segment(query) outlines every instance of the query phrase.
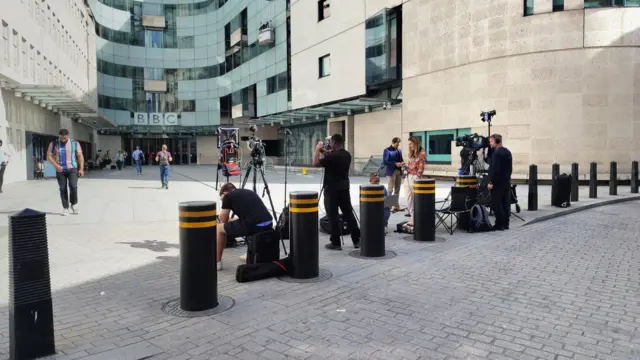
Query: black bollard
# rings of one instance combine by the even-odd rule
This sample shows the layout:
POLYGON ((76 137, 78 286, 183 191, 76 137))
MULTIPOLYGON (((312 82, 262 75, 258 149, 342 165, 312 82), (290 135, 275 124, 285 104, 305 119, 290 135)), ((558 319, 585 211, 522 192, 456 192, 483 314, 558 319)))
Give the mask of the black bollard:
POLYGON ((360 211, 361 233, 361 246, 360 255, 366 257, 382 257, 386 255, 385 246, 384 213, 384 185, 360 185, 360 211))
POLYGON ((180 308, 185 311, 202 311, 214 308, 218 305, 216 258, 217 251, 216 212, 216 201, 192 201, 179 203, 179 230, 180 252, 180 308))
POLYGON ((414 240, 419 241, 435 241, 435 179, 416 179, 413 186, 414 200, 414 240))
POLYGON ((558 176, 559 176, 560 172, 560 168, 559 164, 555 163, 553 164, 552 165, 552 172, 551 179, 552 183, 551 200, 551 205, 553 205, 553 194, 555 193, 556 183, 555 181, 558 176))
POLYGON ((571 196, 570 201, 575 202, 579 201, 579 164, 577 163, 573 163, 571 167, 571 175, 572 179, 571 184, 571 196))
POLYGON ((609 190, 609 195, 617 195, 617 162, 613 161, 610 164, 610 169, 609 190))
POLYGON ((46 221, 46 214, 30 209, 25 209, 20 212, 11 216, 9 220, 9 309, 10 359, 14 360, 33 359, 55 354, 55 345, 53 315, 46 221))
POLYGON ((638 179, 639 173, 639 165, 638 161, 633 161, 632 163, 631 178, 631 193, 638 193, 639 191, 639 177, 638 179))
POLYGON ((311 279, 319 276, 319 262, 318 203, 318 193, 311 191, 290 192, 290 221, 291 225, 290 240, 290 255, 292 259, 292 268, 289 272, 291 277, 297 279, 311 279))
POLYGON ((597 198, 597 163, 593 162, 590 165, 590 169, 589 190, 589 198, 597 198))
POLYGON ((534 211, 538 210, 538 184, 537 165, 532 164, 529 168, 528 191, 528 211, 534 211))

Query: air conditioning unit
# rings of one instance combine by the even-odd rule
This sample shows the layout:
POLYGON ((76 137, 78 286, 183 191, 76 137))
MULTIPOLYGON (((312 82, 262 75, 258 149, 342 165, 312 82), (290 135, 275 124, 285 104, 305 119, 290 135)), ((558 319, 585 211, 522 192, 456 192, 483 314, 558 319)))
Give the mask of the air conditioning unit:
POLYGON ((270 45, 274 43, 275 43, 275 31, 271 24, 264 24, 259 28, 258 41, 259 45, 270 45))

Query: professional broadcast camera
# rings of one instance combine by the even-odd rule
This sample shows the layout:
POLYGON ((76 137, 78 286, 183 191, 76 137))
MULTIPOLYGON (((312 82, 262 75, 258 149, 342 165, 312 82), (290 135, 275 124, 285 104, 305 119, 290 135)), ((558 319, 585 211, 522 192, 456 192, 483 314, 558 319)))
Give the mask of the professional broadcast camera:
POLYGON ((262 165, 263 161, 263 158, 265 154, 265 145, 261 139, 255 136, 255 132, 257 131, 257 127, 255 125, 251 125, 248 129, 252 132, 252 136, 245 136, 241 137, 241 141, 246 141, 252 159, 256 165, 262 165))
POLYGON ((478 150, 487 148, 489 145, 489 139, 486 137, 475 133, 461 136, 456 139, 456 146, 461 147, 478 150))

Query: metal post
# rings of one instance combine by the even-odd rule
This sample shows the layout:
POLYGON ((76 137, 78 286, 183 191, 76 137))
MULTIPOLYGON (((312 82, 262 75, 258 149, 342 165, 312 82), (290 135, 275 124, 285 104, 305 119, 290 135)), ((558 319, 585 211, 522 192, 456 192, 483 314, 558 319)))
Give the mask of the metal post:
POLYGON ((361 238, 362 236, 360 255, 366 257, 382 257, 386 255, 385 246, 384 213, 384 185, 360 185, 360 208, 361 238))
POLYGON ((414 200, 414 240, 419 241, 435 241, 435 179, 416 179, 413 186, 414 200))
POLYGON ((216 267, 217 242, 216 221, 216 201, 192 201, 179 203, 179 230, 180 252, 180 308, 185 311, 202 311, 214 308, 218 305, 217 272, 216 267))
POLYGON ((617 162, 613 160, 610 164, 610 169, 609 190, 609 195, 617 195, 617 162))
POLYGON ((590 170, 589 191, 589 198, 597 198, 597 163, 593 162, 590 165, 590 170))
POLYGON ((528 211, 534 211, 538 210, 538 178, 537 165, 529 165, 528 194, 528 211))
POLYGON ((292 278, 299 279, 311 279, 319 276, 319 252, 318 213, 318 192, 309 191, 290 192, 289 203, 290 201, 290 221, 291 225, 290 242, 290 252, 292 259, 292 268, 289 273, 292 278))
POLYGON ((573 163, 571 169, 571 196, 570 201, 575 202, 579 201, 579 164, 577 163, 573 163))
POLYGON ((552 173, 551 177, 552 177, 551 181, 552 181, 551 201, 551 205, 553 205, 553 199, 554 195, 557 190, 556 185, 556 178, 559 176, 560 172, 560 168, 559 164, 555 163, 552 166, 552 173))
POLYGON ((51 293, 50 274, 46 220, 46 214, 30 209, 26 209, 9 217, 9 306, 10 360, 33 359, 55 354, 55 345, 52 300, 51 293))
POLYGON ((632 162, 631 181, 631 193, 638 193, 639 191, 639 178, 638 180, 639 172, 639 165, 638 161, 634 161, 632 162))

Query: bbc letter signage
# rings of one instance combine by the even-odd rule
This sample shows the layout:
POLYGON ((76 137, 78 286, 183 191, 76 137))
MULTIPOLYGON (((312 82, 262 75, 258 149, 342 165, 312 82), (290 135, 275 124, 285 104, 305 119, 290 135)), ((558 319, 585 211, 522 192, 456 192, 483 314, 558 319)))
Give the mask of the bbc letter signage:
POLYGON ((134 113, 133 125, 140 126, 178 126, 178 113, 134 113))

